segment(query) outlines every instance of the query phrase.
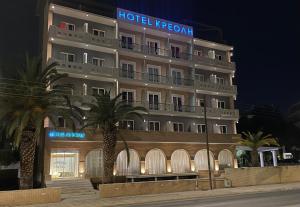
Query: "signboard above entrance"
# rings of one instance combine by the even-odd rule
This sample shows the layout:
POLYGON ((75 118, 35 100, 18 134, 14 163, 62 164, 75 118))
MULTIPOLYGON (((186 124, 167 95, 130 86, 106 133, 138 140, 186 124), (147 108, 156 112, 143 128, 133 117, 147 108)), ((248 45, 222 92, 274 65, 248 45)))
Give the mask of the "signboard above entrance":
POLYGON ((86 135, 85 134, 84 132, 70 132, 58 131, 52 130, 48 132, 48 137, 53 138, 73 138, 84 139, 86 135))
POLYGON ((190 26, 184 25, 169 21, 145 15, 130 11, 118 8, 117 11, 117 19, 123 21, 137 25, 138 25, 167 32, 186 36, 193 37, 193 28, 190 26))

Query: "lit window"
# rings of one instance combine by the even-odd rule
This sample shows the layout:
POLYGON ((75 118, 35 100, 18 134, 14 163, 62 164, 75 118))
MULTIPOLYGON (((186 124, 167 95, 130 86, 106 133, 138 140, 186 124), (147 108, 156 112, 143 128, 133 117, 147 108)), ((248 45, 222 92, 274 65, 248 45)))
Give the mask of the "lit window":
POLYGON ((66 62, 74 62, 75 60, 75 55, 70 53, 65 52, 61 52, 62 58, 63 61, 66 62))

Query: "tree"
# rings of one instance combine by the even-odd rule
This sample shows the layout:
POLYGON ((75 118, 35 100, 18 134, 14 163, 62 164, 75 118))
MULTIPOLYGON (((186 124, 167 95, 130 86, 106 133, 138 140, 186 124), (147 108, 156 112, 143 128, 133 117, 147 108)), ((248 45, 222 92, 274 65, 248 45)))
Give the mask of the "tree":
POLYGON ((242 132, 243 137, 239 139, 238 144, 244 146, 248 147, 252 149, 251 154, 251 160, 252 166, 259 166, 258 155, 258 148, 260 147, 273 145, 275 146, 279 146, 277 139, 272 137, 272 135, 270 134, 264 136, 262 131, 258 131, 257 133, 252 133, 248 131, 249 132, 242 132))
POLYGON ((107 91, 100 95, 95 96, 95 100, 90 104, 89 103, 90 110, 88 113, 85 127, 92 127, 95 129, 99 128, 102 130, 103 140, 103 147, 104 169, 104 174, 103 183, 111 183, 113 180, 113 172, 115 153, 115 149, 118 136, 123 140, 127 150, 127 157, 129 160, 129 153, 127 145, 125 141, 120 133, 118 125, 122 120, 130 118, 135 117, 142 119, 143 118, 142 113, 146 113, 146 108, 137 106, 136 107, 129 103, 121 100, 122 93, 118 95, 114 98, 111 98, 110 92, 107 91))
POLYGON ((68 124, 75 128, 75 120, 81 122, 81 110, 72 105, 68 95, 65 92, 70 89, 71 85, 61 85, 56 83, 67 76, 66 74, 59 74, 55 68, 58 64, 52 63, 43 70, 41 60, 36 58, 29 58, 27 55, 25 66, 19 72, 17 79, 2 79, 2 87, 0 87, 0 121, 2 133, 4 138, 10 139, 14 147, 18 148, 20 155, 20 189, 27 189, 33 187, 33 177, 34 159, 36 151, 36 147, 38 143, 43 143, 44 135, 44 123, 45 117, 49 119, 55 127, 57 123, 57 116, 63 116, 68 124))

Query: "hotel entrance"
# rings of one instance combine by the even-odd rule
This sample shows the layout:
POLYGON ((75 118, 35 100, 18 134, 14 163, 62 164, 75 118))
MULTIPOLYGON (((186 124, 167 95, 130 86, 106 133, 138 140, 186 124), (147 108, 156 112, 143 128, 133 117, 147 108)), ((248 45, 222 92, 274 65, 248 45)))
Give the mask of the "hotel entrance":
POLYGON ((52 150, 51 153, 50 170, 50 174, 53 180, 54 179, 73 178, 78 177, 79 159, 79 152, 75 150, 52 150))

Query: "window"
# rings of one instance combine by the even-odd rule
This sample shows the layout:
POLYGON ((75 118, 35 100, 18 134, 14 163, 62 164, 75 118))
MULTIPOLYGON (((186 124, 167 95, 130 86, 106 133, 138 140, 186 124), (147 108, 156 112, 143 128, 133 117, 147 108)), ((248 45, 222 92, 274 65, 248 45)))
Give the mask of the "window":
POLYGON ((160 122, 158 121, 149 121, 149 131, 160 131, 160 122))
POLYGON ((198 124, 197 127, 198 133, 206 133, 206 128, 205 124, 198 124))
POLYGON ((222 56, 217 54, 215 54, 215 59, 222 61, 220 60, 222 60, 222 56))
POLYGON ((172 95, 172 102, 174 107, 174 111, 177 111, 182 112, 183 110, 183 96, 181 95, 172 95))
POLYGON ((124 62, 122 63, 121 64, 121 77, 132 79, 134 79, 134 64, 132 63, 124 62))
POLYGON ((171 46, 171 51, 172 53, 171 54, 173 58, 180 58, 180 47, 172 45, 171 46))
POLYGON ((224 78, 216 77, 216 83, 222 85, 226 84, 225 83, 224 78))
POLYGON ((64 129, 65 125, 65 119, 63 117, 59 116, 58 119, 58 127, 63 127, 64 129))
POLYGON ((120 127, 121 129, 134 130, 134 120, 124 120, 120 122, 120 127))
POLYGON ((203 82, 205 81, 204 75, 202 74, 195 74, 195 80, 197 80, 203 82))
POLYGON ((122 48, 131 49, 132 51, 133 47, 134 41, 134 36, 132 35, 126 34, 122 34, 121 37, 121 46, 122 48))
POLYGON ((155 40, 147 39, 147 45, 148 53, 151 54, 158 55, 159 53, 160 42, 155 40))
POLYGON ((59 28, 71 31, 75 31, 75 25, 70 23, 65 22, 61 22, 59 25, 59 28))
POLYGON ((100 30, 96 29, 93 29, 93 35, 100 37, 105 37, 105 31, 100 30))
POLYGON ((218 104, 218 108, 225 109, 225 101, 218 101, 217 104, 218 104))
POLYGON ((183 132, 184 130, 184 124, 183 123, 173 122, 173 131, 176 132, 183 132))
POLYGON ((198 56, 202 56, 202 51, 200 50, 194 50, 194 55, 198 56))
POLYGON ((160 67, 151 65, 148 65, 148 69, 149 81, 155 83, 161 82, 160 81, 160 67))
POLYGON ((74 62, 75 60, 75 55, 70 53, 62 52, 61 51, 62 59, 64 62, 74 62))
POLYGON ((95 96, 99 95, 103 95, 105 91, 105 89, 96 87, 92 87, 92 95, 95 96))
POLYGON ((182 85, 182 77, 183 79, 182 75, 182 71, 177 69, 172 69, 172 76, 173 84, 176 85, 182 85))
POLYGON ((104 65, 104 59, 100 59, 100 58, 93 57, 92 60, 92 64, 96 66, 103 67, 104 65))
POLYGON ((134 98, 135 92, 134 90, 123 89, 125 90, 122 90, 122 100, 125 101, 130 104, 134 102, 134 98))
POLYGON ((227 126, 225 125, 219 125, 220 129, 220 133, 223 134, 227 134, 227 126))
POLYGON ((205 106, 205 102, 204 99, 196 98, 196 102, 197 106, 204 107, 205 106))
POLYGON ((149 109, 152 110, 159 110, 160 94, 161 93, 150 92, 148 93, 149 109))

